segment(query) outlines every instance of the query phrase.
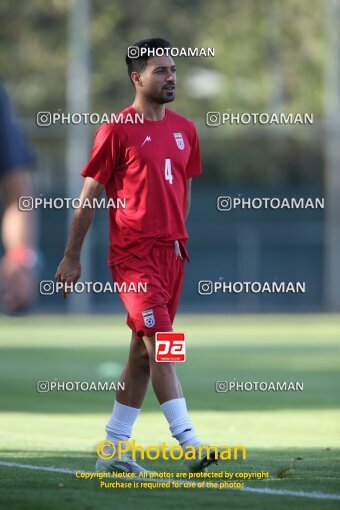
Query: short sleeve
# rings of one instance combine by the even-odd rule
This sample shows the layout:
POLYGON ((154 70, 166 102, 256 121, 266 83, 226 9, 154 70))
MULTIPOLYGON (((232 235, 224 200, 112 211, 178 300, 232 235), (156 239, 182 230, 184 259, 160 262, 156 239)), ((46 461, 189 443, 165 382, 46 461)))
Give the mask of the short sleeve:
POLYGON ((85 177, 91 177, 106 186, 112 176, 112 172, 118 163, 119 157, 119 140, 116 126, 113 124, 105 124, 97 130, 94 140, 94 142, 89 161, 80 174, 85 177))
POLYGON ((202 166, 201 161, 199 141, 195 126, 193 126, 193 134, 191 144, 191 149, 189 159, 186 168, 186 178, 188 179, 196 176, 202 173, 202 166))

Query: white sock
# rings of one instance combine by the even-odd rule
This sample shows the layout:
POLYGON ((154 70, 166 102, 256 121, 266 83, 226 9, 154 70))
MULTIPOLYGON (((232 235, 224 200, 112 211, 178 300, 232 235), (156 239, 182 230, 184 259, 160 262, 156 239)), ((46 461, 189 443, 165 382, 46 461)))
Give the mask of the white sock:
POLYGON ((133 426, 140 412, 140 409, 135 408, 127 406, 115 401, 112 414, 108 422, 105 430, 107 434, 105 438, 116 444, 120 441, 127 441, 131 438, 132 430, 133 426))
POLYGON ((196 447, 203 444, 202 443, 197 436, 194 428, 188 414, 185 398, 179 398, 177 399, 169 400, 160 406, 169 424, 169 428, 173 437, 177 439, 180 445, 184 448, 187 446, 192 446, 196 447))

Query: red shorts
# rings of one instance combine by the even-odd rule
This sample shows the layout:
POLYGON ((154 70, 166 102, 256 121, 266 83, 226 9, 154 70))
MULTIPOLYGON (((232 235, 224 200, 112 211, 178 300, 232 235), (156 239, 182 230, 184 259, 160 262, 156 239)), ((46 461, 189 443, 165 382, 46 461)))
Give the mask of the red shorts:
POLYGON ((188 258, 185 248, 179 242, 176 247, 175 241, 156 243, 144 259, 134 258, 110 268, 113 280, 121 287, 125 289, 136 289, 138 284, 145 284, 146 292, 120 292, 120 296, 128 313, 127 324, 132 330, 136 339, 143 336, 152 337, 157 332, 172 331, 172 326, 178 306, 183 282, 185 258, 188 258))

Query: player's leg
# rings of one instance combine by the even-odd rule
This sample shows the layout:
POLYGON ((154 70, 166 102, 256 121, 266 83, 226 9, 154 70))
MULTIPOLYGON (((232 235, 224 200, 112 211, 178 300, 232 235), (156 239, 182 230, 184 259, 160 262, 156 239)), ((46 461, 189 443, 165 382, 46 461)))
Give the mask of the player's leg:
POLYGON ((153 388, 160 404, 161 409, 168 422, 170 431, 173 437, 176 438, 182 448, 192 447, 196 448, 197 455, 195 459, 185 461, 188 469, 191 471, 200 471, 205 470, 211 463, 215 463, 217 459, 213 455, 209 458, 204 454, 200 457, 198 454, 198 447, 204 445, 196 433, 193 424, 189 417, 185 399, 183 395, 182 389, 175 370, 175 364, 163 362, 159 363, 155 361, 155 341, 154 337, 142 337, 148 350, 150 365, 150 372, 153 388))
POLYGON ((148 353, 144 343, 140 340, 136 340, 132 334, 128 360, 120 377, 120 382, 124 384, 124 389, 117 389, 116 394, 116 398, 111 417, 106 427, 107 438, 116 444, 120 441, 129 441, 134 423, 140 412, 140 409, 146 393, 150 376, 150 370, 148 353))
MULTIPOLYGON (((116 444, 120 440, 128 440, 131 435, 133 425, 138 415, 147 390, 150 376, 150 371, 148 353, 142 340, 136 337, 136 330, 132 319, 130 315, 133 311, 139 298, 138 294, 134 295, 127 292, 119 294, 128 310, 127 324, 132 330, 132 336, 130 347, 128 360, 120 377, 120 382, 124 383, 124 390, 119 388, 116 392, 116 400, 114 404, 112 415, 106 427, 107 438, 116 444)), ((125 265, 118 265, 111 268, 112 279, 120 285, 128 283, 135 283, 138 279, 138 275, 134 269, 134 265, 129 268, 125 265)))
POLYGON ((181 398, 183 397, 182 389, 177 376, 176 371, 175 363, 168 362, 164 363, 159 363, 155 361, 155 337, 147 337, 143 336, 143 341, 147 350, 150 364, 150 374, 154 392, 160 404, 172 399, 181 398))
POLYGON ((142 337, 148 351, 150 366, 150 374, 153 388, 162 410, 169 424, 169 427, 173 437, 175 437, 183 448, 187 446, 192 446, 196 447, 203 444, 197 436, 194 427, 188 415, 186 403, 176 372, 175 364, 170 362, 159 363, 155 361, 155 337, 144 337, 142 337))
POLYGON ((140 408, 144 399, 147 389, 150 377, 150 369, 148 352, 145 345, 141 339, 136 339, 133 332, 130 347, 128 359, 120 378, 120 382, 125 383, 124 389, 117 389, 116 394, 116 401, 124 405, 136 408, 140 408))
MULTIPOLYGON (((124 389, 117 389, 112 415, 109 420, 106 427, 106 439, 117 445, 119 441, 127 441, 131 438, 133 426, 140 412, 140 409, 146 393, 150 377, 150 370, 148 353, 143 340, 136 340, 133 332, 130 346, 129 357, 120 378, 120 382, 124 384, 124 389)), ((108 460, 98 459, 96 467, 98 471, 119 471, 134 472, 138 473, 145 470, 135 462, 126 456, 118 458, 115 454, 113 458, 108 460)), ((112 454, 112 447, 105 447, 105 453, 112 454)))

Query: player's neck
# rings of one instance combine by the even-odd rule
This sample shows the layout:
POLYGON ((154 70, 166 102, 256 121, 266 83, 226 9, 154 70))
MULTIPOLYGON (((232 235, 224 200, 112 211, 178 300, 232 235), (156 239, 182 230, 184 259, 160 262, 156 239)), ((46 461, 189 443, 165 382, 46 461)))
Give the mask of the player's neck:
POLYGON ((138 114, 142 114, 146 120, 157 121, 163 120, 165 113, 165 104, 160 104, 152 103, 144 101, 138 98, 136 98, 132 105, 132 106, 138 114))

